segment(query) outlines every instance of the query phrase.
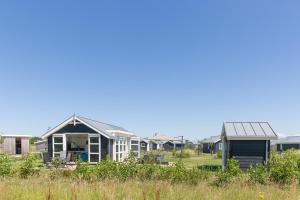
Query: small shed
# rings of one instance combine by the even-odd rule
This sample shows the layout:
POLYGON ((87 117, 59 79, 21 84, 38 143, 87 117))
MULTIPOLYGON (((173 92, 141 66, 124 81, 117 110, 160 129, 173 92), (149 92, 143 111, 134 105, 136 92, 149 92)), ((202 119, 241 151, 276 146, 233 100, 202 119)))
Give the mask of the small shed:
POLYGON ((221 150, 222 150, 222 144, 221 137, 220 135, 218 136, 212 136, 208 138, 204 139, 201 141, 202 147, 202 152, 205 153, 214 153, 214 154, 221 150))
POLYGON ((227 165, 228 159, 233 159, 238 161, 241 169, 248 169, 251 165, 260 164, 267 164, 270 153, 270 140, 277 139, 277 135, 271 127, 268 122, 225 122, 223 125, 221 137, 222 137, 223 150, 222 151, 223 162, 222 163, 224 169, 227 165))
POLYGON ((47 145, 47 140, 41 140, 37 141, 33 144, 35 144, 36 151, 39 152, 47 152, 48 144, 47 145))
POLYGON ((300 136, 286 136, 288 137, 278 139, 278 140, 271 141, 272 144, 275 145, 276 150, 279 151, 285 151, 289 149, 295 149, 299 150, 300 148, 300 136))
POLYGON ((24 155, 29 153, 30 149, 29 141, 32 136, 28 135, 12 135, 4 134, 6 135, 1 135, 1 141, 2 153, 8 154, 11 155, 24 155))

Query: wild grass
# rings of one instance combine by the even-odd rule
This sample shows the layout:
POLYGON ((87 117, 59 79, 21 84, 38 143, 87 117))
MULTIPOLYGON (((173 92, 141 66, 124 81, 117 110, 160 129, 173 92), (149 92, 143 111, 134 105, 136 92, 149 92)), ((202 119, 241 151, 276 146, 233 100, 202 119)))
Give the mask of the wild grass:
POLYGON ((266 186, 258 185, 253 185, 239 182, 235 182, 226 187, 217 187, 213 186, 208 182, 203 182, 197 185, 179 184, 173 184, 167 181, 147 181, 129 180, 125 182, 120 182, 116 180, 107 180, 91 182, 79 181, 75 181, 71 179, 58 179, 51 181, 50 179, 38 177, 26 179, 22 179, 10 178, 0 181, 0 200, 29 200, 76 200, 91 200, 95 199, 112 200, 122 199, 149 200, 167 199, 178 200, 208 199, 211 200, 250 200, 261 199, 284 200, 282 199, 299 200, 300 194, 296 184, 283 188, 277 185, 270 185, 266 186))

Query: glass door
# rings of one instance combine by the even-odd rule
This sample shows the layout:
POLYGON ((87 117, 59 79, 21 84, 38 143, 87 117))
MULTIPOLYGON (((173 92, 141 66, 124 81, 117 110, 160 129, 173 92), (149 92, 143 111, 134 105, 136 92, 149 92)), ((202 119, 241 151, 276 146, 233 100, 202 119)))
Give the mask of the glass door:
POLYGON ((92 163, 98 163, 101 159, 101 152, 100 154, 101 146, 101 139, 99 134, 89 134, 89 162, 92 163))

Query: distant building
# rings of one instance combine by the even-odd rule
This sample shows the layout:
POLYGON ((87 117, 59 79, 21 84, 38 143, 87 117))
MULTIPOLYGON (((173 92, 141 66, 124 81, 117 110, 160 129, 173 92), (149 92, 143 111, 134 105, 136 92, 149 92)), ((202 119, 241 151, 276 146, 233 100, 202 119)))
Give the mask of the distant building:
POLYGON ((48 144, 47 145, 47 140, 41 140, 37 141, 34 143, 36 148, 36 151, 41 152, 47 152, 48 144))
POLYGON ((146 142, 148 146, 148 148, 146 149, 151 150, 177 150, 184 146, 186 141, 181 141, 181 139, 176 137, 176 138, 171 136, 163 135, 156 135, 152 137, 148 137, 144 138, 144 142, 140 144, 146 146, 146 142))
POLYGON ((211 153, 211 152, 215 154, 216 153, 221 150, 222 150, 222 144, 221 137, 220 135, 218 136, 212 136, 209 138, 204 139, 200 142, 202 145, 202 152, 205 153, 211 153))
POLYGON ((272 146, 274 146, 276 151, 285 151, 289 149, 300 149, 300 136, 286 136, 288 137, 280 138, 281 139, 271 141, 272 146))
POLYGON ((12 135, 6 134, 0 136, 0 150, 1 148, 0 152, 11 155, 25 155, 29 153, 30 151, 30 146, 29 141, 32 136, 28 135, 16 135, 10 134, 12 135))

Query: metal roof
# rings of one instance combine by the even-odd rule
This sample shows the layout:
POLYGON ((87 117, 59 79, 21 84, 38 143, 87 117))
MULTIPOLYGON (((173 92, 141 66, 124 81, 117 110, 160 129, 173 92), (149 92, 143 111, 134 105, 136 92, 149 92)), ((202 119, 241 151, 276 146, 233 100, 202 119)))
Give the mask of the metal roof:
POLYGON ((116 136, 134 136, 134 134, 121 127, 105 123, 94 120, 80 116, 76 116, 74 115, 69 118, 54 128, 50 130, 42 136, 43 139, 47 138, 50 135, 54 133, 58 130, 62 128, 71 122, 74 121, 74 123, 77 121, 83 123, 89 127, 93 129, 97 132, 104 135, 109 138, 112 138, 116 136))
POLYGON ((201 141, 201 143, 216 143, 220 141, 221 141, 221 136, 220 135, 218 136, 211 136, 210 138, 206 138, 201 141))
POLYGON ((224 136, 229 140, 266 140, 277 139, 277 135, 271 127, 268 122, 224 122, 222 133, 222 136, 224 136))
POLYGON ((32 138, 33 136, 32 135, 28 135, 14 134, 2 134, 4 135, 0 135, 0 137, 16 137, 21 138, 19 137, 26 138, 32 138))

